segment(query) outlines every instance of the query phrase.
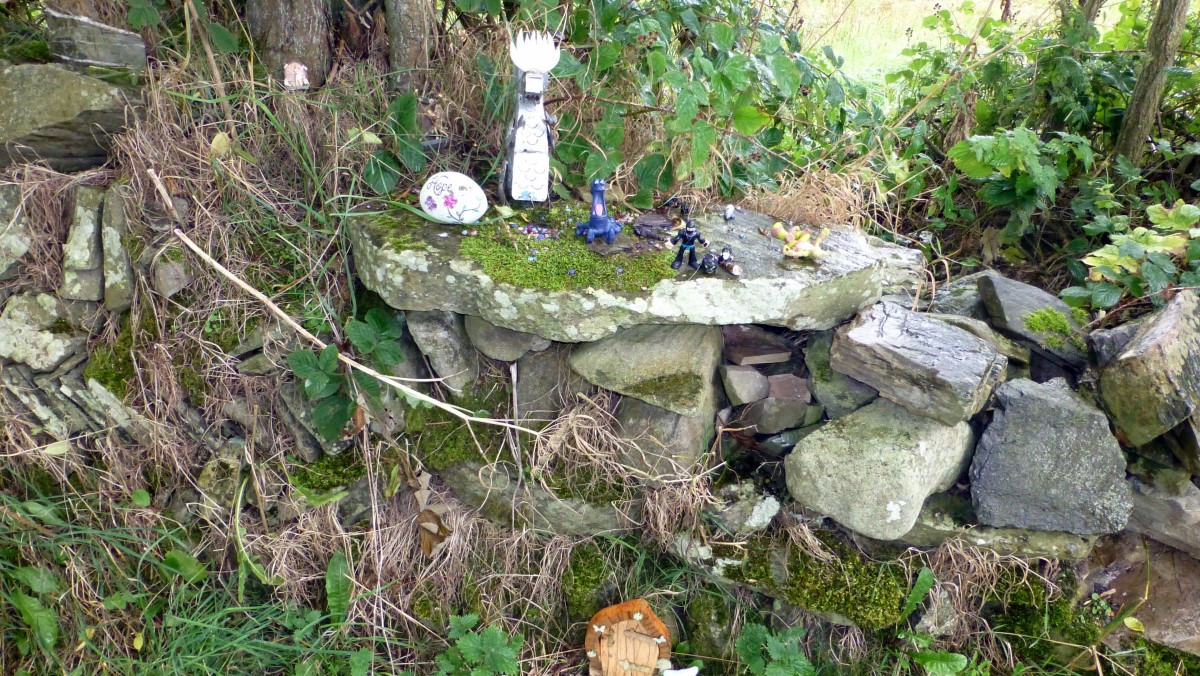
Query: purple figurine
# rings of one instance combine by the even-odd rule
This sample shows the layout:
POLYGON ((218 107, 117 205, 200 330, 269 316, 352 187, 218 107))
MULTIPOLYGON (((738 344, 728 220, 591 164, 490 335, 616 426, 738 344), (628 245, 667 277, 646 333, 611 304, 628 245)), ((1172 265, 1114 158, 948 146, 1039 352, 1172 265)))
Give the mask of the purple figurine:
POLYGON ((621 229, 620 224, 608 216, 605 201, 605 195, 606 185, 604 179, 595 179, 591 185, 592 203, 591 214, 588 221, 578 223, 576 233, 578 235, 585 235, 587 243, 591 244, 596 237, 602 237, 609 245, 613 244, 621 229))
POLYGON ((709 242, 702 236, 693 219, 687 218, 683 229, 670 239, 672 244, 681 243, 672 266, 673 270, 681 267, 685 251, 689 257, 689 266, 695 269, 700 268, 694 248, 697 242, 706 247, 710 246, 709 242))

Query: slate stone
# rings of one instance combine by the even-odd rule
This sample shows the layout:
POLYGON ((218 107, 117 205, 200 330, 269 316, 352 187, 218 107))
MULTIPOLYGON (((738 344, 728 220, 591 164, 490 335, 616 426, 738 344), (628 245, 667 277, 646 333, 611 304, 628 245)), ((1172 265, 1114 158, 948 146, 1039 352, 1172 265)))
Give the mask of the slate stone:
POLYGON ((832 369, 830 365, 830 352, 834 337, 834 331, 825 331, 810 335, 804 354, 809 389, 818 402, 824 405, 825 410, 830 420, 842 417, 866 405, 878 397, 878 392, 869 386, 832 369))
POLYGON ((18 294, 9 299, 0 315, 0 357, 27 365, 35 371, 52 371, 83 348, 86 343, 86 336, 78 333, 66 323, 66 313, 61 302, 50 294, 18 294))
POLYGON ((578 345, 572 352, 570 360, 573 369, 593 385, 627 395, 684 416, 712 415, 709 408, 714 400, 714 380, 721 353, 721 333, 716 327, 697 325, 639 325, 590 343, 578 345))
POLYGON ((803 507, 829 516, 851 530, 876 539, 889 540, 899 538, 911 529, 927 496, 950 487, 970 460, 973 437, 970 426, 963 422, 948 426, 933 419, 917 415, 882 398, 865 407, 827 424, 798 442, 784 462, 788 492, 803 507))
POLYGON ((984 321, 989 320, 989 315, 978 287, 978 282, 981 277, 987 275, 988 271, 971 274, 954 280, 947 284, 939 286, 935 294, 934 300, 927 309, 931 312, 957 315, 984 321))
POLYGON ((987 525, 1092 534, 1114 533, 1124 527, 1131 509, 1130 492, 1125 480, 1125 459, 1103 413, 1074 393, 1062 379, 1045 384, 1019 380, 1005 383, 996 389, 994 414, 977 447, 970 473, 972 502, 980 522, 987 525))
POLYGON ((737 406, 760 400, 766 397, 769 392, 769 382, 766 376, 761 373, 753 366, 723 365, 719 369, 725 393, 732 406, 737 406))
POLYGON ((722 334, 724 342, 724 356, 735 365, 747 366, 787 362, 791 357, 791 347, 782 337, 758 327, 747 325, 732 325, 722 327, 722 334))
POLYGON ((1200 560, 1200 488, 1190 482, 1180 482, 1177 494, 1135 477, 1128 480, 1132 491, 1132 509, 1126 529, 1131 532, 1143 534, 1157 541, 1185 552, 1200 560))
POLYGON ((995 331, 984 321, 959 315, 934 313, 927 313, 928 316, 965 330, 986 341, 999 353, 1008 358, 1010 367, 1016 364, 1029 364, 1031 360, 1031 353, 1029 349, 1001 335, 995 331))
POLYGON ((524 420, 534 419, 549 421, 555 418, 565 406, 574 402, 577 394, 585 394, 592 390, 591 385, 571 369, 569 360, 572 346, 567 344, 555 343, 543 351, 528 353, 517 361, 517 383, 516 387, 519 415, 524 420))
POLYGON ((1200 403, 1200 297, 1193 291, 1180 292, 1162 309, 1142 325, 1120 355, 1101 370, 1100 381, 1101 398, 1116 427, 1132 445, 1139 446, 1171 429, 1188 418, 1200 403))
POLYGON ((779 513, 781 505, 775 497, 764 493, 751 480, 725 486, 717 491, 715 497, 717 502, 710 511, 717 523, 729 533, 744 535, 766 529, 771 523, 775 515, 779 513))
POLYGON ((102 190, 86 186, 81 186, 75 189, 75 203, 72 221, 66 242, 63 246, 62 273, 62 283, 57 294, 64 299, 98 301, 103 300, 103 261, 101 247, 101 212, 104 195, 102 190))
POLYGON ((831 350, 831 368, 877 389, 880 395, 920 415, 928 416, 948 425, 967 419, 982 409, 995 385, 1003 379, 1008 360, 985 341, 966 331, 894 304, 882 303, 863 311, 854 321, 837 330, 831 350))
POLYGON ((977 285, 993 326, 1019 338, 1043 355, 1073 369, 1080 370, 1087 366, 1088 358, 1081 328, 1074 318, 1072 309, 1056 297, 1036 287, 1009 279, 997 273, 989 271, 978 278, 977 285), (1047 308, 1062 313, 1073 334, 1066 336, 1032 330, 1025 324, 1030 315, 1047 308))
POLYGON ((994 552, 1003 556, 1044 557, 1067 561, 1078 561, 1086 558, 1091 551, 1097 537, 1062 532, 1012 528, 993 528, 975 523, 969 497, 949 494, 935 494, 928 498, 912 529, 899 538, 901 543, 922 548, 936 548, 950 540, 957 539, 973 547, 994 552))
POLYGON ((1095 358, 1097 366, 1102 368, 1107 365, 1121 354, 1144 322, 1140 319, 1108 329, 1098 329, 1091 332, 1088 337, 1088 343, 1095 358))
POLYGON ((147 63, 145 43, 138 34, 107 25, 87 17, 65 14, 47 7, 42 11, 45 20, 47 44, 52 55, 59 60, 81 66, 97 66, 111 68, 128 68, 135 71, 145 70, 147 63))
MULTIPOLYGON (((792 450, 799 441, 821 428, 818 423, 820 415, 817 415, 818 420, 794 429, 786 430, 778 434, 773 435, 757 443, 756 449, 771 456, 781 456, 792 450)), ((812 412, 821 410, 820 406, 810 406, 804 422, 808 422, 813 417, 812 412)))
POLYGON ((405 314, 409 331, 417 346, 429 361, 435 373, 455 396, 463 394, 476 380, 479 374, 478 356, 466 333, 462 317, 451 312, 426 312, 410 311, 405 314))
POLYGON ((810 405, 803 400, 768 397, 748 405, 742 415, 741 425, 753 428, 753 432, 760 434, 774 434, 801 425, 806 418, 810 405))
POLYGON ((10 102, 19 101, 22 105, 6 105, 0 108, 0 167, 41 159, 60 173, 82 171, 104 164, 108 158, 109 136, 123 129, 127 120, 127 108, 139 105, 139 95, 135 92, 50 64, 20 64, 0 67, 0 101, 10 102))
POLYGON ((633 397, 623 397, 614 412, 619 436, 632 445, 622 456, 622 463, 631 468, 651 482, 663 477, 676 477, 691 469, 701 454, 707 450, 714 436, 714 422, 715 406, 709 401, 700 415, 687 416, 658 407, 633 397))
POLYGON ((528 352, 543 350, 550 346, 550 341, 537 335, 512 330, 497 326, 480 317, 466 316, 464 320, 464 326, 467 334, 475 348, 489 358, 509 362, 516 361, 528 352))
POLYGON ((809 404, 812 400, 806 379, 789 373, 772 375, 768 376, 769 388, 769 396, 778 399, 796 399, 809 404))
POLYGON ((633 325, 656 324, 730 325, 755 323, 805 330, 832 328, 880 296, 884 286, 921 269, 925 263, 919 251, 869 242, 861 233, 835 229, 823 246, 827 254, 818 262, 784 260, 773 240, 760 234, 758 228, 769 228, 774 220, 767 216, 745 212, 726 225, 716 214, 697 214, 701 230, 717 249, 724 243, 731 245, 743 270, 742 276, 679 274, 636 292, 615 292, 593 287, 552 290, 499 283, 484 273, 478 262, 460 256, 462 237, 457 230, 422 227, 411 228, 421 247, 395 246, 395 216, 355 216, 345 222, 362 282, 395 308, 406 310, 447 310, 482 317, 494 324, 564 342, 592 341, 633 325))
POLYGON ((15 184, 1 184, 0 189, 0 281, 14 277, 17 271, 16 263, 28 250, 32 243, 32 239, 28 224, 28 220, 22 208, 20 187, 15 184))
POLYGON ((129 255, 124 246, 123 239, 128 231, 123 199, 114 188, 106 191, 102 212, 101 240, 102 244, 104 289, 103 296, 105 308, 114 313, 120 313, 131 308, 134 280, 132 266, 129 255))
POLYGON ((173 297, 188 287, 192 282, 192 278, 187 268, 186 262, 182 260, 173 260, 159 255, 154 261, 151 267, 151 284, 154 291, 165 298, 173 297))

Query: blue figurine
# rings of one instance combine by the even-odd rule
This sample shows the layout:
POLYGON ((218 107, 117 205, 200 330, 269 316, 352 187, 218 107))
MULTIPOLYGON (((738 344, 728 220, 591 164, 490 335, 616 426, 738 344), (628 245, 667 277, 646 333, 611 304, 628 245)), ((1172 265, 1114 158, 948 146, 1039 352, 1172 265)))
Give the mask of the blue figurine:
POLYGON ((686 218, 684 228, 670 239, 672 244, 681 243, 671 268, 678 269, 682 266, 683 258, 686 252, 689 258, 688 265, 697 270, 700 266, 697 260, 695 246, 697 242, 706 247, 710 246, 708 240, 703 237, 699 231, 693 219, 686 218))
POLYGON ((587 243, 591 244, 597 237, 603 238, 607 244, 613 244, 621 229, 620 224, 608 216, 605 201, 605 195, 606 185, 604 179, 595 179, 591 185, 592 203, 590 219, 586 223, 580 222, 577 226, 576 235, 585 235, 587 243))

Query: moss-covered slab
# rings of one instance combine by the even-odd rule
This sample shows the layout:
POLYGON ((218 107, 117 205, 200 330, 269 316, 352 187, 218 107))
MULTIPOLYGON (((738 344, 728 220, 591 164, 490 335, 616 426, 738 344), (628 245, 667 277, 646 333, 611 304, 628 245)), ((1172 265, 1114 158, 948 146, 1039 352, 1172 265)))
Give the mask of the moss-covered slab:
POLYGON ((361 281, 395 307, 407 310, 448 310, 482 317, 493 324, 563 342, 591 342, 625 327, 642 324, 693 324, 714 325, 756 323, 800 329, 830 329, 879 297, 884 287, 897 282, 913 285, 923 262, 919 252, 876 243, 857 232, 838 230, 823 244, 826 254, 819 262, 783 258, 776 240, 760 233, 774 221, 763 214, 743 213, 727 224, 714 215, 700 216, 701 230, 717 251, 728 245, 744 273, 737 279, 720 270, 710 275, 685 267, 677 272, 670 269, 671 250, 657 250, 653 242, 625 240, 628 251, 602 255, 588 249, 573 234, 573 216, 560 217, 561 238, 540 240, 516 233, 506 225, 477 227, 475 236, 402 214, 364 215, 346 220, 361 281))

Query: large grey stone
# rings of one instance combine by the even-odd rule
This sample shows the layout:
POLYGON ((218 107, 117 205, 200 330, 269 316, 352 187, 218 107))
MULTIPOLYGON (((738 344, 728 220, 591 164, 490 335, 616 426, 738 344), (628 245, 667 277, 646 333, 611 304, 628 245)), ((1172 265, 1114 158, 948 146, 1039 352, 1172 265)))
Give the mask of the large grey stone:
POLYGON ((1096 361, 1096 365, 1102 368, 1120 355, 1135 335, 1143 323, 1141 319, 1107 329, 1098 329, 1091 332, 1088 337, 1088 342, 1096 361))
POLYGON ((937 313, 958 315, 984 321, 989 320, 989 315, 978 288, 978 282, 981 277, 990 273, 985 271, 971 274, 957 279, 945 285, 938 287, 935 297, 928 310, 937 313))
POLYGON ((1065 532, 1010 528, 995 528, 973 524, 974 516, 969 497, 938 493, 927 499, 912 529, 898 539, 902 543, 918 547, 935 548, 948 541, 957 539, 973 547, 993 551, 1001 555, 1027 557, 1046 557, 1063 560, 1080 560, 1086 558, 1091 551, 1097 536, 1085 536, 1065 532))
POLYGON ((632 445, 624 455, 621 462, 639 474, 641 478, 652 482, 659 477, 674 477, 690 470, 702 453, 706 451, 713 438, 715 407, 710 401, 704 413, 696 416, 687 416, 663 409, 632 397, 623 397, 614 413, 620 436, 632 445))
POLYGON ((769 392, 769 383, 767 377, 752 366, 724 365, 719 368, 725 394, 733 407, 760 400, 766 397, 769 392))
POLYGON ((572 346, 556 342, 544 351, 530 352, 517 361, 517 380, 516 387, 518 411, 521 418, 548 421, 554 418, 567 405, 573 402, 577 394, 586 393, 591 389, 591 385, 571 369, 569 361, 572 346))
POLYGON ((1161 310, 1142 325, 1121 354, 1101 370, 1100 383, 1101 397, 1116 427, 1132 445, 1139 446, 1167 431, 1187 419, 1200 403, 1200 300, 1194 291, 1180 292, 1161 310))
POLYGON ((1129 531, 1142 534, 1187 553, 1200 560, 1200 488, 1189 482, 1180 482, 1180 494, 1176 494, 1135 477, 1129 480, 1132 491, 1132 511, 1125 529, 1129 531))
POLYGON ((86 336, 76 333, 66 322, 66 313, 60 300, 48 294, 19 294, 9 299, 0 315, 0 357, 27 365, 35 371, 52 371, 81 349, 86 344, 86 336))
POLYGON ((935 313, 928 313, 926 315, 967 331, 989 343, 999 353, 1008 358, 1010 366, 1014 364, 1029 364, 1031 360, 1031 353, 1029 349, 1018 344, 995 331, 984 321, 960 315, 935 313))
POLYGON ((127 118, 127 104, 136 103, 137 95, 112 84, 50 64, 23 64, 0 67, 0 101, 11 102, 0 107, 0 168, 16 163, 41 159, 58 171, 71 172, 93 168, 107 161, 108 136, 124 128, 127 118))
POLYGON ((969 425, 961 421, 951 426, 913 413, 883 398, 861 409, 829 423, 798 442, 784 462, 788 491, 801 506, 829 516, 850 529, 873 538, 888 540, 899 538, 912 528, 925 500, 930 494, 947 489, 962 472, 970 458, 973 436, 969 425))
POLYGON ((410 311, 406 314, 407 325, 415 343, 428 360, 435 373, 453 394, 461 395, 475 382, 479 374, 478 356, 465 331, 462 317, 451 312, 436 312, 410 311))
POLYGON ((63 246, 62 273, 62 283, 58 292, 59 296, 65 299, 92 301, 103 300, 103 261, 101 249, 101 213, 104 194, 102 190, 86 186, 81 186, 75 189, 75 203, 72 221, 66 242, 63 246))
POLYGON ((831 368, 877 389, 881 396, 899 404, 920 415, 928 416, 948 425, 967 419, 982 409, 996 383, 1003 379, 1007 362, 989 343, 966 331, 892 303, 881 303, 863 311, 854 321, 837 330, 831 350, 831 368))
POLYGON ((122 241, 128 230, 123 199, 115 189, 109 189, 105 195, 102 216, 101 240, 103 257, 104 303, 106 309, 114 313, 123 312, 131 307, 134 282, 132 264, 122 241))
POLYGON ((714 215, 700 216, 702 230, 715 246, 729 241, 744 271, 740 277, 681 274, 636 293, 612 292, 594 287, 556 291, 498 283, 483 273, 478 263, 459 255, 461 237, 457 231, 398 223, 393 216, 360 216, 347 219, 347 227, 361 281, 395 307, 407 310, 448 310, 482 317, 497 325, 565 342, 591 341, 637 324, 696 324, 717 325, 759 323, 798 329, 830 329, 879 297, 884 284, 924 266, 920 252, 889 246, 872 246, 860 232, 835 231, 825 243, 826 256, 817 262, 783 259, 776 241, 759 233, 759 227, 770 228, 771 218, 745 212, 726 226, 714 215), (396 246, 397 230, 421 243, 422 247, 396 246))
POLYGON ((741 424, 753 428, 753 433, 764 434, 775 434, 787 429, 800 426, 806 419, 811 405, 802 400, 768 397, 748 405, 742 415, 741 424))
POLYGON ((154 259, 151 268, 151 284, 155 292, 166 298, 173 297, 187 288, 191 285, 192 279, 184 260, 164 256, 160 256, 154 259))
POLYGON ((138 34, 103 24, 91 18, 66 14, 47 8, 42 11, 45 19, 47 43, 51 52, 57 59, 82 66, 92 66, 126 68, 137 71, 144 70, 147 64, 145 43, 138 34))
POLYGON ((1081 327, 1074 319, 1072 309, 1055 296, 1033 286, 1009 279, 997 273, 990 271, 981 275, 977 282, 979 291, 989 314, 992 325, 1021 339, 1044 356, 1071 368, 1081 369, 1087 365, 1088 357, 1081 327), (1048 309, 1060 313, 1069 327, 1068 335, 1038 330, 1027 325, 1030 315, 1048 309))
POLYGON ((627 395, 684 416, 698 416, 705 412, 713 400, 714 379, 721 352, 721 332, 716 327, 697 325, 639 325, 590 343, 578 345, 571 354, 571 367, 587 380, 597 386, 627 395))
POLYGON ((990 526, 1028 528, 1084 534, 1114 533, 1124 527, 1131 509, 1130 492, 1125 480, 1125 459, 1103 413, 1078 396, 1061 379, 1042 384, 1026 380, 1012 380, 996 389, 994 417, 980 440, 970 471, 972 500, 980 522, 990 526))
POLYGON ((512 330, 497 326, 480 317, 466 316, 464 320, 464 326, 467 334, 475 348, 489 358, 510 362, 516 361, 528 352, 544 350, 550 345, 550 341, 537 335, 512 330))
POLYGON ((29 231, 28 220, 22 207, 20 186, 13 184, 2 184, 0 188, 0 281, 10 278, 16 274, 16 263, 28 250, 32 243, 31 233, 29 231))
POLYGON ((830 365, 830 353, 834 337, 834 331, 823 331, 810 336, 805 351, 805 362, 808 372, 808 381, 809 389, 817 400, 823 405, 830 420, 842 417, 868 404, 878 396, 878 392, 869 386, 832 369, 830 365))

